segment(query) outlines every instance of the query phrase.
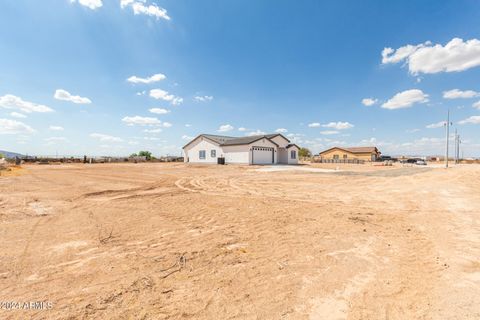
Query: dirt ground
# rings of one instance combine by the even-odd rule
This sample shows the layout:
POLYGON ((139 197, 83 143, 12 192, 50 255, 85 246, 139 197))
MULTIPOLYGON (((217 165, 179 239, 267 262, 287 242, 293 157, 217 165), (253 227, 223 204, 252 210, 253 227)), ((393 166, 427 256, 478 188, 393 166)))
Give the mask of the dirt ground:
POLYGON ((462 165, 448 169, 409 167, 374 167, 370 165, 322 165, 295 167, 320 170, 290 170, 270 171, 251 166, 208 166, 158 163, 154 164, 101 164, 27 165, 13 174, 0 176, 0 319, 369 319, 480 319, 480 165, 462 165))

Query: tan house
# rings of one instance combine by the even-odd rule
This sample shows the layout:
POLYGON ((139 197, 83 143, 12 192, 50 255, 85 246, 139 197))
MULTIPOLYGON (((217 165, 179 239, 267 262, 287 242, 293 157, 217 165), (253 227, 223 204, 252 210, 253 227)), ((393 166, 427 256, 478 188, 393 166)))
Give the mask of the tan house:
POLYGON ((333 147, 331 148, 319 153, 320 159, 331 160, 350 160, 352 159, 368 161, 374 161, 380 157, 381 152, 375 147, 351 147, 347 148, 339 147, 333 147))

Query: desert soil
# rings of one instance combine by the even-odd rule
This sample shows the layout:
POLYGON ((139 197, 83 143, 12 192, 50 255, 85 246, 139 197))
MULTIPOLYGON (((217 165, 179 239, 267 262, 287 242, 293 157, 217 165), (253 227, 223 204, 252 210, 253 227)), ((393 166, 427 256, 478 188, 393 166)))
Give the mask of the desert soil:
POLYGON ((307 166, 308 170, 266 170, 251 166, 206 166, 159 164, 28 165, 12 174, 0 176, 0 287, 0 319, 359 319, 480 319, 480 165, 464 165, 451 168, 375 167, 368 165, 339 166, 339 171, 310 169, 336 169, 335 166, 307 166), (25 302, 44 301, 52 304, 48 309, 7 309, 4 302, 25 302))

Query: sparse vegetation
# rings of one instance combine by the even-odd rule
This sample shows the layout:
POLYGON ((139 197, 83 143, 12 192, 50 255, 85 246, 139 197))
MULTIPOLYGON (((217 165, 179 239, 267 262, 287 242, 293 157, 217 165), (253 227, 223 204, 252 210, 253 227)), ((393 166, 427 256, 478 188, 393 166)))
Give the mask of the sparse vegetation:
POLYGON ((300 148, 299 151, 299 157, 302 158, 310 158, 312 155, 311 151, 307 148, 300 148))
POLYGON ((1 152, 0 154, 0 159, 6 158, 5 157, 1 152))
POLYGON ((152 153, 148 151, 140 151, 138 154, 138 156, 145 156, 147 161, 148 161, 152 159, 152 153))

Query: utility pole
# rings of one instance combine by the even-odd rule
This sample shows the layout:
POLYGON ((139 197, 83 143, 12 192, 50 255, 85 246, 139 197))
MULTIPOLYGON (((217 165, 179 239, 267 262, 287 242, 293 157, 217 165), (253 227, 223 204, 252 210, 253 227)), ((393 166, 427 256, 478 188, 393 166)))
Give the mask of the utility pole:
POLYGON ((446 128, 446 141, 445 158, 445 168, 448 168, 448 164, 449 146, 449 128, 450 124, 449 115, 449 110, 448 108, 447 115, 447 120, 445 124, 446 128))
POLYGON ((460 135, 458 135, 457 148, 457 160, 459 164, 461 158, 460 157, 460 146, 461 142, 460 135))
POLYGON ((458 147, 458 141, 457 128, 455 128, 454 143, 454 163, 457 164, 458 162, 458 151, 457 153, 458 147))

